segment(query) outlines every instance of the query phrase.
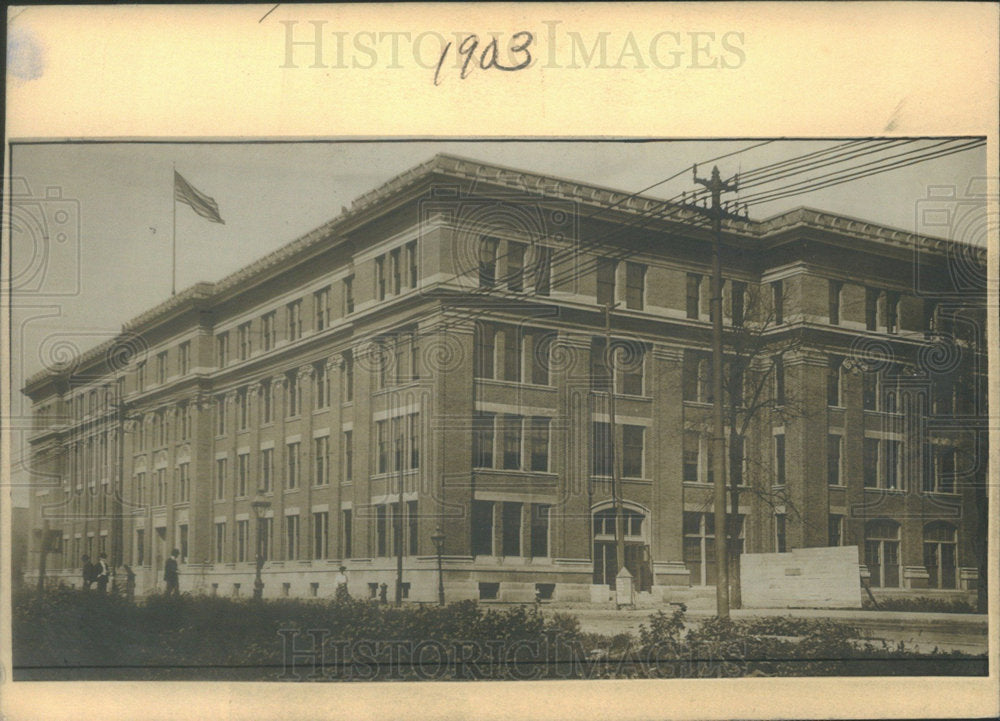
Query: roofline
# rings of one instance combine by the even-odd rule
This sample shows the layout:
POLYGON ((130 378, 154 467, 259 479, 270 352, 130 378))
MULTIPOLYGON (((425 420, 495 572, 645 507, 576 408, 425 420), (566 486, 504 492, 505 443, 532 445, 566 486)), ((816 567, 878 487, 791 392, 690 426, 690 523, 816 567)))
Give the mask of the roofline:
MULTIPOLYGON (((306 253, 323 240, 343 229, 383 199, 435 174, 505 186, 513 190, 578 201, 626 213, 646 214, 672 201, 549 175, 541 174, 447 153, 439 153, 357 197, 334 218, 215 282, 202 281, 193 285, 124 323, 120 335, 83 353, 75 363, 77 367, 92 363, 100 356, 107 353, 124 335, 136 333, 168 318, 186 303, 201 300, 210 302, 222 293, 252 283, 267 271, 306 253)), ((801 206, 760 221, 738 221, 738 232, 760 239, 798 227, 816 227, 898 247, 912 248, 920 246, 936 254, 944 254, 952 245, 978 248, 985 264, 986 249, 965 242, 921 235, 864 220, 801 206)), ((38 372, 25 381, 23 392, 65 374, 65 370, 46 369, 38 372)))

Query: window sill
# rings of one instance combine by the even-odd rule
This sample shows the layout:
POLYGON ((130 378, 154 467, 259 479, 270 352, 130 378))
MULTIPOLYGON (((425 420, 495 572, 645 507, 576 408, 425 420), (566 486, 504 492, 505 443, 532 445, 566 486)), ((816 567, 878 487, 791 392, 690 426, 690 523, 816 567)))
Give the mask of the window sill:
POLYGON ((296 486, 297 487, 292 487, 283 489, 282 493, 285 494, 294 493, 299 491, 300 489, 296 486))
POLYGON ((535 471, 520 469, 512 469, 488 467, 474 467, 473 471, 477 473, 504 474, 517 474, 522 475, 545 476, 555 478, 559 477, 557 473, 550 471, 535 471))

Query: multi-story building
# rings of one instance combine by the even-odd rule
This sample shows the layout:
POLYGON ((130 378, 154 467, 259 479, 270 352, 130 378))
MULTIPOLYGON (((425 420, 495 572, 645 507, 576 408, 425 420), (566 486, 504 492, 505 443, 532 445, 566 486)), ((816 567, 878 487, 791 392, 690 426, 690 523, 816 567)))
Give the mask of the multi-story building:
MULTIPOLYGON (((709 428, 711 404, 709 294, 712 236, 696 210, 616 191, 440 155, 359 198, 337 218, 219 282, 194 285, 126 324, 119 337, 85 354, 69 368, 39 373, 25 383, 40 429, 33 438, 31 571, 37 574, 43 530, 48 529, 47 577, 79 585, 81 555, 104 552, 136 572, 139 592, 162 587, 162 565, 174 547, 180 550, 182 591, 248 596, 260 548, 265 595, 331 595, 338 566, 347 565, 352 595, 372 595, 382 582, 393 588, 401 545, 405 595, 417 601, 437 598, 436 529, 443 533, 443 578, 448 598, 584 598, 615 582, 616 558, 612 471, 619 480, 626 562, 641 592, 713 585, 715 577, 709 428)), ((873 588, 971 590, 977 585, 977 544, 985 544, 985 299, 982 250, 807 209, 798 209, 764 221, 726 220, 723 241, 727 416, 732 422, 728 459, 735 464, 740 547, 757 553, 830 545, 857 545, 862 576, 873 588)))

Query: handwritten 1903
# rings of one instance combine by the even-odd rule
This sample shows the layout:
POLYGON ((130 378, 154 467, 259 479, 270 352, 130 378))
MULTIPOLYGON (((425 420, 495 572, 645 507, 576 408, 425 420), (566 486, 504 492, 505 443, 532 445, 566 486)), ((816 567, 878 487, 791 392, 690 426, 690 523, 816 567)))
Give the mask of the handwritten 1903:
MULTIPOLYGON (((475 33, 468 36, 458 45, 457 52, 462 59, 459 77, 464 80, 476 66, 472 62, 478 58, 478 66, 483 70, 494 68, 501 71, 510 72, 520 70, 528 66, 533 61, 529 47, 534 39, 529 31, 521 31, 514 34, 508 52, 508 58, 516 62, 512 65, 505 65, 500 62, 497 38, 492 38, 480 51, 480 39, 475 33)), ((444 46, 436 67, 433 81, 435 86, 440 85, 442 68, 452 47, 452 42, 448 41, 444 46)))

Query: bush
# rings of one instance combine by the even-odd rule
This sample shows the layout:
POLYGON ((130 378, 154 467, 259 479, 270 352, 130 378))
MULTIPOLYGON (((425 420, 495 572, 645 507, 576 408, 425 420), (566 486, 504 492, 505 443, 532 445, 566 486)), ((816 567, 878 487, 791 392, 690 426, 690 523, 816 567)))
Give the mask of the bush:
POLYGON ((913 612, 962 613, 977 613, 977 607, 964 598, 943 598, 921 597, 908 598, 900 597, 889 597, 887 598, 877 599, 878 604, 877 608, 869 598, 863 599, 863 608, 870 610, 913 612))
POLYGON ((114 595, 58 588, 39 595, 31 591, 18 592, 13 599, 13 651, 15 680, 52 679, 331 680, 433 679, 636 678, 768 675, 984 675, 987 657, 952 653, 917 654, 898 645, 862 643, 855 628, 830 621, 783 617, 737 621, 708 618, 686 632, 684 610, 654 613, 640 627, 638 640, 625 633, 609 636, 581 632, 578 618, 559 612, 546 617, 537 607, 484 608, 472 600, 439 606, 391 607, 348 598, 328 600, 279 599, 262 601, 208 597, 151 595, 138 605, 114 595))

